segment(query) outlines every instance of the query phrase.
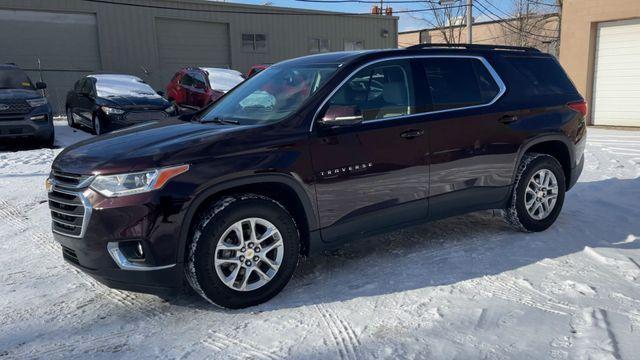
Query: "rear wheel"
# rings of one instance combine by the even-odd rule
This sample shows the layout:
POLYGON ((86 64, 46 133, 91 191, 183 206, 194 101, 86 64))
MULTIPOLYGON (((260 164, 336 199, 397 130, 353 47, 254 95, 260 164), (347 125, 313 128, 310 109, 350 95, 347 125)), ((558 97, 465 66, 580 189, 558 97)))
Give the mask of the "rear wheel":
POLYGON ((286 209, 272 199, 253 194, 243 194, 226 197, 217 202, 205 212, 199 225, 195 228, 189 249, 186 270, 187 279, 194 290, 211 303, 228 308, 241 308, 257 305, 270 299, 279 293, 289 281, 297 265, 300 248, 299 234, 295 222, 286 209))
POLYGON ((73 117, 73 113, 71 109, 72 108, 67 108, 66 114, 67 118, 68 126, 72 128, 75 127, 75 122, 73 117))
POLYGON ((554 157, 543 154, 530 153, 525 155, 519 167, 515 185, 507 208, 505 212, 505 217, 508 223, 519 230, 529 232, 537 232, 545 230, 555 222, 561 210, 565 195, 565 177, 562 167, 554 157))

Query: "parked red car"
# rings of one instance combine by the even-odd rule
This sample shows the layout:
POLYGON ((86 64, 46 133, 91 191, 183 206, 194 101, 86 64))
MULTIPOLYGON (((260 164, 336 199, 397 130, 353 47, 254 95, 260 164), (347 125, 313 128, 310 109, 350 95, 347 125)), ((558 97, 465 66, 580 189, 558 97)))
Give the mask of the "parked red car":
POLYGON ((216 100, 245 79, 240 72, 234 70, 217 68, 184 68, 177 72, 167 86, 167 99, 179 106, 185 106, 201 108, 216 100))
POLYGON ((249 70, 247 74, 247 78, 249 78, 255 75, 269 67, 272 64, 256 64, 258 65, 253 65, 249 70))

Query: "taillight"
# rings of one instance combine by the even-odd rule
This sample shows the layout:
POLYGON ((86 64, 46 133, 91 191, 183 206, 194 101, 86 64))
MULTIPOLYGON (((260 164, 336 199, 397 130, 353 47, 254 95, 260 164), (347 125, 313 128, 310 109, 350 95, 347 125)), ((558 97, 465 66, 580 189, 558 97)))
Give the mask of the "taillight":
POLYGON ((582 114, 582 116, 586 116, 587 114, 587 105, 586 101, 580 101, 576 102, 568 103, 567 106, 572 109, 582 114))

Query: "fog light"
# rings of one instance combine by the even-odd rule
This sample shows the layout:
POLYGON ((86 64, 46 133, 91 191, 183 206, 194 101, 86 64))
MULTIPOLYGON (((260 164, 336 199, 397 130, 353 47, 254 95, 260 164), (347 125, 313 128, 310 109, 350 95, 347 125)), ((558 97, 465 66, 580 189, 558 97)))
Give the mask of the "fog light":
POLYGON ((47 116, 46 114, 43 114, 39 115, 32 116, 29 118, 33 121, 45 121, 47 120, 47 116))

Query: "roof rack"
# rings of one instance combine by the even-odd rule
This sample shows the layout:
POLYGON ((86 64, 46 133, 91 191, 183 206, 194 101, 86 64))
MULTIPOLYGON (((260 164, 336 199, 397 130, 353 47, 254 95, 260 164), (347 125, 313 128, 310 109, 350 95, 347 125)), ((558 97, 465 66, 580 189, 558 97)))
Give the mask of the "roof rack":
POLYGON ((511 50, 515 51, 536 52, 540 52, 538 49, 530 47, 509 46, 503 45, 474 44, 458 44, 436 43, 427 43, 423 44, 414 45, 404 48, 407 50, 416 50, 430 48, 463 48, 471 50, 511 50))

